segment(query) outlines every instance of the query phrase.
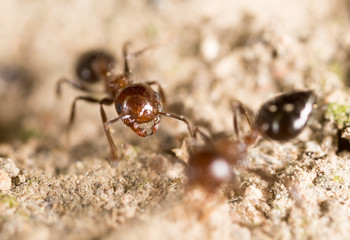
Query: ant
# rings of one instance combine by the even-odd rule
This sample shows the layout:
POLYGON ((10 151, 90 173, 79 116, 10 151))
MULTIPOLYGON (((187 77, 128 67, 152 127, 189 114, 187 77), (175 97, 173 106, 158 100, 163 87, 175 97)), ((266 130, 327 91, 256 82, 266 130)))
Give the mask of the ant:
POLYGON ((166 102, 164 92, 160 84, 156 81, 150 81, 133 83, 132 74, 130 69, 128 60, 141 54, 150 47, 147 47, 134 53, 128 53, 129 41, 123 45, 124 70, 121 74, 112 74, 116 62, 114 57, 108 52, 101 50, 95 50, 89 51, 84 54, 78 59, 76 67, 76 73, 81 82, 73 81, 63 78, 57 82, 57 95, 61 95, 61 84, 65 83, 77 89, 87 93, 94 93, 85 85, 103 81, 105 86, 104 93, 108 96, 100 99, 90 95, 77 97, 73 100, 67 131, 67 136, 70 131, 75 117, 76 102, 80 100, 92 103, 97 103, 100 107, 100 113, 104 127, 104 131, 108 140, 110 148, 110 164, 114 166, 118 163, 118 155, 117 148, 112 138, 110 130, 112 124, 120 120, 124 125, 129 127, 139 136, 144 137, 149 136, 157 132, 160 122, 162 116, 173 118, 186 123, 191 136, 193 135, 189 121, 185 117, 171 113, 163 112, 163 106, 166 102), (104 105, 112 105, 114 103, 118 116, 108 121, 104 108, 104 105), (159 92, 154 91, 150 86, 157 85, 159 92))
POLYGON ((264 103, 260 108, 256 116, 253 125, 250 120, 245 107, 238 101, 232 101, 231 105, 233 112, 233 127, 236 139, 222 139, 214 141, 206 134, 196 127, 194 130, 194 139, 199 136, 204 140, 205 144, 201 146, 196 145, 191 147, 189 151, 189 160, 187 170, 189 185, 198 185, 210 192, 215 192, 220 185, 232 179, 232 167, 241 164, 246 160, 247 156, 248 147, 254 144, 260 135, 276 141, 287 141, 292 139, 302 132, 305 127, 311 113, 316 96, 312 91, 309 90, 305 91, 297 91, 280 95, 264 103), (241 138, 239 135, 238 118, 238 113, 245 117, 251 129, 247 135, 241 138))

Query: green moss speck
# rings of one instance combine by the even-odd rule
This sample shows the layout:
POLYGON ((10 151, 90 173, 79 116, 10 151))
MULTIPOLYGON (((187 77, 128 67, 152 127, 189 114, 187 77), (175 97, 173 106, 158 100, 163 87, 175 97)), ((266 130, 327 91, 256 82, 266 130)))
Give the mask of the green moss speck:
POLYGON ((0 204, 3 205, 7 205, 11 208, 15 207, 16 205, 17 207, 17 202, 15 198, 9 195, 5 194, 0 194, 0 204))
POLYGON ((343 183, 344 181, 344 179, 340 176, 335 176, 331 179, 334 183, 335 182, 343 183))
POLYGON ((350 105, 345 105, 334 103, 330 103, 327 108, 326 114, 325 117, 330 121, 335 123, 338 129, 342 129, 350 126, 350 105))
POLYGON ((40 134, 37 130, 33 129, 22 129, 20 136, 20 139, 25 142, 34 137, 36 137, 40 136, 40 134))

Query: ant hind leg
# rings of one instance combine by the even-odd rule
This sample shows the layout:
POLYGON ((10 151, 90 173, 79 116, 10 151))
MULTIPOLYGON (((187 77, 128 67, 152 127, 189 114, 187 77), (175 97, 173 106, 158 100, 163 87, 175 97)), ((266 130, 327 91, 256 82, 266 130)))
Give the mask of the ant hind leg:
POLYGON ((84 86, 79 82, 70 80, 66 78, 61 78, 57 81, 56 86, 56 94, 59 98, 61 95, 61 86, 64 82, 65 83, 74 88, 84 92, 91 93, 92 93, 92 91, 84 86))

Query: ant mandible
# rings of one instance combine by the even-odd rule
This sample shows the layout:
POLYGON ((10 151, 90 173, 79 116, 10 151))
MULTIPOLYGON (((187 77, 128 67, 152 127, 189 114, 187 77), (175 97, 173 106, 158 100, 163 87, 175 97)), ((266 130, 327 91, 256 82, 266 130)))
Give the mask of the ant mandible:
POLYGON ((189 185, 198 185, 210 192, 214 192, 220 185, 228 181, 232 178, 232 167, 246 160, 248 147, 255 143, 260 135, 278 141, 287 141, 297 136, 305 127, 311 113, 316 96, 312 91, 298 91, 280 95, 270 100, 263 104, 255 118, 254 124, 251 123, 245 108, 239 101, 232 101, 231 105, 233 112, 233 126, 236 139, 224 139, 212 141, 210 137, 196 127, 194 130, 194 140, 199 135, 206 143, 201 146, 195 145, 189 148, 189 160, 187 170, 189 185), (238 117, 238 113, 244 116, 250 126, 250 132, 242 138, 239 136, 238 117))
POLYGON ((165 102, 165 94, 160 84, 156 81, 149 81, 137 83, 133 83, 132 74, 128 63, 129 58, 137 56, 146 51, 149 47, 143 49, 132 54, 128 53, 128 47, 130 43, 125 43, 123 47, 124 67, 124 72, 116 75, 111 74, 115 64, 115 60, 113 56, 105 51, 97 50, 90 51, 82 55, 77 62, 76 71, 77 75, 81 82, 73 81, 63 78, 58 81, 57 86, 57 94, 61 95, 61 84, 65 83, 75 88, 88 93, 94 93, 83 83, 94 83, 102 80, 105 85, 105 93, 107 97, 100 99, 90 96, 79 96, 75 98, 72 104, 67 133, 69 133, 75 118, 76 103, 80 100, 92 103, 98 103, 100 107, 100 113, 104 127, 104 130, 110 146, 110 161, 111 165, 116 165, 118 161, 118 151, 111 135, 110 129, 112 124, 120 120, 127 126, 131 128, 138 136, 144 137, 149 136, 157 132, 160 122, 161 116, 165 116, 177 119, 187 124, 188 130, 191 136, 193 136, 190 123, 187 119, 182 116, 171 113, 163 112, 163 105, 165 102), (108 120, 104 109, 104 105, 112 105, 114 102, 118 117, 108 120), (158 88, 159 93, 155 91, 150 87, 155 84, 158 88))

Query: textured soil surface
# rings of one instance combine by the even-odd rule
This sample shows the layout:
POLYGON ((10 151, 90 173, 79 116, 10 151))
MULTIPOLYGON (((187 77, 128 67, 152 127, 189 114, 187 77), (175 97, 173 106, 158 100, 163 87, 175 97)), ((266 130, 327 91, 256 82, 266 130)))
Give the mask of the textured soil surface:
MULTIPOLYGON (((350 2, 343 0, 311 1, 251 0, 246 1, 172 0, 115 1, 111 0, 32 1, 2 0, 0 6, 0 239, 177 239, 347 239, 350 234, 350 149, 349 108, 350 64, 350 2), (160 128, 153 136, 141 138, 118 122, 113 125, 113 135, 118 147, 120 158, 119 166, 111 167, 108 162, 109 148, 100 119, 98 105, 78 102, 76 119, 70 135, 70 144, 66 142, 65 133, 72 100, 83 93, 64 85, 61 98, 56 97, 55 86, 58 79, 64 76, 75 81, 74 69, 76 58, 85 51, 96 48, 110 50, 118 59, 117 73, 122 71, 121 56, 122 44, 131 40, 131 50, 135 51, 150 45, 154 46, 143 55, 131 61, 134 81, 158 80, 167 95, 166 111, 186 116, 196 125, 201 126, 213 136, 232 136, 232 112, 229 104, 231 99, 238 99, 254 112, 268 99, 280 93, 301 89, 313 89, 318 97, 311 121, 302 133, 294 140, 282 143, 261 139, 249 149, 246 166, 262 174, 255 174, 242 168, 233 169, 236 179, 213 194, 208 194, 198 188, 189 189, 186 184, 187 147, 191 142, 184 124, 163 116, 160 128), (336 111, 329 111, 329 104, 340 105, 347 109, 341 122, 336 111)), ((117 116, 114 107, 107 107, 109 120, 117 116)), ((242 133, 246 133, 250 130, 243 120, 242 133)))

